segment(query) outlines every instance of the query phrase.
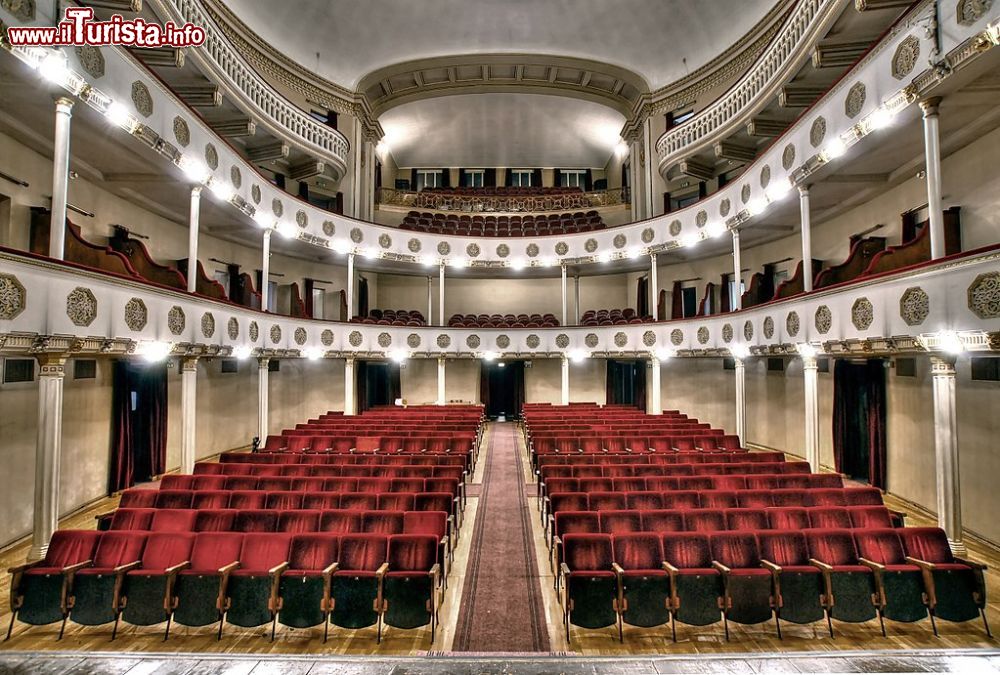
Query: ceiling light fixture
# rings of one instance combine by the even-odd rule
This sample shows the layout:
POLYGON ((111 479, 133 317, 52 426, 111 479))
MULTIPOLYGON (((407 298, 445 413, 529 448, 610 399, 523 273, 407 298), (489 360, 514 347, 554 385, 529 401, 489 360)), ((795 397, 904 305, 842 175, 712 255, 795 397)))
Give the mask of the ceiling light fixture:
POLYGON ((164 361, 171 353, 173 349, 173 344, 168 342, 156 341, 141 343, 137 348, 135 353, 148 363, 158 363, 164 361))
POLYGON ((345 240, 337 240, 333 242, 332 247, 335 252, 339 254, 345 255, 351 253, 351 247, 350 243, 345 240))
POLYGON ((842 156, 846 153, 847 147, 842 139, 838 137, 833 139, 824 149, 822 153, 823 159, 826 161, 830 161, 838 158, 842 156))
POLYGON ((569 352, 568 355, 569 359, 574 363, 581 363, 586 359, 588 355, 584 350, 580 349, 576 349, 569 352))
POLYGON ((388 355, 391 360, 397 363, 401 363, 406 361, 410 355, 404 350, 400 349, 396 349, 389 352, 388 351, 388 355))
POLYGON ((235 189, 229 184, 224 181, 213 180, 209 187, 215 197, 222 202, 230 202, 235 195, 235 189))
POLYGON ((323 358, 324 354, 323 350, 317 347, 308 347, 302 351, 302 356, 311 361, 315 361, 323 358))
POLYGON ((727 230, 727 229, 724 223, 718 221, 710 223, 706 228, 705 231, 708 236, 712 238, 717 238, 723 235, 727 230))
POLYGON ((730 353, 733 358, 741 360, 748 358, 750 355, 750 350, 748 346, 742 343, 733 344, 729 349, 730 353))
POLYGON ((762 198, 758 198, 750 201, 747 205, 747 212, 753 217, 761 215, 767 210, 768 202, 762 198))
POLYGON ((240 345, 233 348, 232 353, 233 357, 239 360, 244 360, 249 359, 253 352, 253 348, 247 345, 240 345))
POLYGON ((69 77, 70 72, 65 55, 60 51, 52 51, 39 63, 38 70, 41 76, 49 82, 60 86, 65 85, 69 77))
POLYGON ((941 331, 937 335, 938 348, 946 353, 956 355, 965 352, 965 345, 961 336, 957 333, 953 331, 941 331))

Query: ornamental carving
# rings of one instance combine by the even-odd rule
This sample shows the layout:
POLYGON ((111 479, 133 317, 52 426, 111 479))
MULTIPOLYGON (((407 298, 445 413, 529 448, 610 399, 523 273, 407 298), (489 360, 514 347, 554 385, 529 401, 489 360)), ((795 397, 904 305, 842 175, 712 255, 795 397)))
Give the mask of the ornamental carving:
POLYGON ((358 331, 352 331, 349 335, 348 341, 351 346, 356 348, 362 345, 363 339, 362 333, 358 331))
POLYGON ((968 307, 979 319, 990 319, 1000 317, 1000 272, 990 272, 978 275, 968 289, 968 307))
POLYGON ((597 347, 599 343, 599 337, 594 333, 588 333, 585 337, 584 343, 587 347, 592 349, 597 347))
POLYGON ((555 341, 557 347, 561 349, 565 349, 569 346, 570 342, 568 335, 564 334, 558 334, 555 341))
POLYGON ((147 86, 142 81, 136 81, 132 83, 131 92, 131 97, 134 105, 138 113, 147 118, 151 116, 153 112, 153 99, 147 86))
POLYGON ((325 235, 329 237, 333 237, 336 231, 336 227, 334 222, 329 220, 323 221, 322 229, 325 235))
POLYGON ((333 345, 334 339, 334 333, 329 329, 325 329, 321 334, 321 342, 324 346, 329 347, 333 345))
POLYGON ((905 290, 900 299, 900 316, 908 326, 916 326, 920 325, 925 321, 929 314, 929 296, 921 287, 912 287, 905 290))
POLYGON ((237 340, 239 337, 239 322, 235 317, 231 317, 228 321, 227 326, 227 333, 230 340, 237 340))
POLYGON ((593 238, 590 238, 585 241, 584 247, 586 252, 590 253, 594 253, 598 248, 598 244, 597 240, 593 238))
POLYGON ((680 329, 673 329, 670 336, 671 343, 675 346, 679 346, 683 343, 684 339, 684 332, 680 329))
POLYGON ((795 337, 799 334, 800 328, 800 318, 796 311, 790 311, 786 318, 786 332, 791 337, 795 337))
POLYGON ((724 217, 728 216, 731 210, 731 201, 728 197, 721 200, 719 210, 720 216, 724 217))
POLYGON ((242 184, 242 175, 241 171, 238 166, 233 165, 230 170, 230 177, 233 188, 237 190, 241 188, 242 184))
POLYGON ((262 197, 260 185, 254 184, 251 189, 251 196, 254 203, 258 205, 260 204, 262 197))
POLYGON ((248 329, 248 333, 251 341, 255 343, 259 340, 259 327, 257 321, 251 321, 248 329))
POLYGON ((766 316, 763 322, 762 329, 765 339, 772 339, 774 335, 775 326, 774 325, 774 321, 772 317, 766 316))
POLYGON ((569 249, 568 245, 564 242, 558 242, 554 248, 556 254, 562 256, 567 254, 569 249))
POLYGON ((866 100, 866 88, 863 82, 858 82, 853 85, 848 92, 845 101, 845 113, 847 117, 852 119, 860 114, 866 100))
POLYGON ((206 162, 209 168, 214 171, 214 170, 218 169, 219 163, 219 157, 217 149, 211 142, 205 145, 205 154, 206 162))
POLYGON ((743 204, 747 204, 749 201, 752 193, 752 189, 750 184, 744 184, 741 189, 741 200, 743 204))
POLYGON ((275 216, 279 218, 283 216, 284 210, 283 204, 280 199, 274 198, 272 201, 272 211, 275 216))
POLYGON ((860 331, 865 331, 870 328, 874 320, 874 309, 872 303, 866 298, 863 297, 856 300, 852 307, 852 322, 856 329, 860 331))
POLYGON ((695 223, 698 228, 703 228, 707 223, 708 219, 708 215, 706 210, 700 210, 696 215, 695 223))
POLYGON ((34 0, 2 0, 2 7, 18 19, 22 21, 33 21, 35 18, 35 4, 34 0))
POLYGON ((186 317, 183 309, 179 306, 174 306, 169 310, 167 319, 170 332, 174 335, 180 335, 184 332, 186 325, 186 317))
POLYGON ((651 228, 645 228, 641 234, 641 239, 643 243, 649 244, 654 240, 655 236, 655 231, 651 228))
POLYGON ((270 339, 273 344, 278 344, 281 340, 282 336, 282 332, 281 327, 275 324, 270 329, 269 336, 270 334, 270 339))
POLYGON ((510 254, 510 247, 506 244, 499 244, 496 249, 497 256, 501 258, 507 258, 510 254))
POLYGON ((899 81, 909 75, 914 69, 919 58, 920 52, 920 40, 911 34, 901 42, 896 49, 892 61, 892 76, 899 81))
POLYGON ((823 142, 826 136, 827 126, 825 118, 820 115, 813 123, 810 129, 810 143, 815 148, 819 147, 823 142))
POLYGON ((148 310, 143 300, 139 298, 132 298, 126 303, 124 311, 124 320, 126 325, 133 331, 139 332, 145 328, 148 322, 148 310))
POLYGON ((384 233, 379 236, 378 243, 382 248, 387 249, 392 246, 392 239, 390 235, 384 233))
POLYGON ((540 344, 540 340, 539 336, 534 334, 529 334, 526 339, 526 345, 531 349, 537 349, 540 344))
POLYGON ((708 328, 704 326, 700 326, 697 331, 697 339, 699 343, 703 345, 707 344, 710 338, 710 333, 708 328))
POLYGON ((306 228, 308 225, 308 217, 307 213, 303 210, 299 210, 296 214, 296 224, 301 228, 306 228))
POLYGON ((178 144, 182 147, 187 147, 190 143, 190 130, 186 121, 178 115, 173 120, 172 126, 173 128, 173 133, 178 144))
POLYGON ((26 289, 15 276, 7 274, 0 274, 0 320, 11 320, 18 316, 26 308, 26 289))
POLYGON ((383 332, 378 335, 377 340, 378 345, 383 348, 388 348, 392 342, 392 338, 390 334, 386 332, 383 332))
POLYGON ((407 344, 411 349, 415 349, 421 346, 421 336, 415 333, 410 333, 407 338, 407 344))
POLYGON ((363 240, 364 236, 363 231, 359 228, 356 227, 351 229, 350 236, 350 240, 356 244, 360 244, 363 240))
POLYGON ((682 224, 680 220, 674 220, 670 223, 668 231, 670 235, 674 237, 679 236, 682 230, 682 224))
POLYGON ((481 339, 477 334, 472 334, 466 337, 466 344, 468 348, 473 349, 478 349, 481 345, 481 339))
POLYGON ((103 55, 98 48, 88 45, 75 47, 76 55, 83 69, 94 78, 98 79, 104 76, 105 72, 105 61, 103 55))
POLYGON ((993 4, 993 0, 960 0, 958 4, 957 17, 958 24, 967 26, 975 23, 987 13, 993 4))
POLYGON ((211 312, 205 312, 201 319, 201 332, 205 338, 211 338, 215 335, 216 326, 214 316, 211 312))
POLYGON ((621 249, 625 247, 627 243, 627 239, 625 235, 619 234, 614 237, 613 242, 613 246, 617 249, 621 249))
POLYGON ((654 331, 648 330, 644 332, 642 339, 643 343, 646 347, 653 347, 657 342, 657 337, 654 331))
POLYGON ((728 343, 732 342, 734 335, 734 331, 732 325, 728 323, 725 323, 722 329, 722 337, 724 342, 728 343))
POLYGON ((526 253, 528 257, 533 258, 538 257, 540 250, 537 244, 531 243, 526 248, 526 253))
POLYGON ((413 253, 419 253, 422 248, 422 243, 419 239, 415 238, 410 238, 407 244, 409 251, 413 253))
POLYGON ((496 346, 501 349, 507 349, 510 345, 510 340, 509 336, 505 335, 499 335, 496 339, 496 346))
POLYGON ((832 313, 829 307, 825 305, 821 305, 815 312, 814 323, 817 331, 823 335, 827 334, 831 328, 832 324, 832 313))
POLYGON ((769 165, 765 165, 761 170, 759 179, 761 188, 766 189, 770 183, 771 177, 771 170, 769 165))
POLYGON ((97 313, 97 300, 92 291, 83 287, 77 287, 68 294, 66 302, 66 313, 75 326, 84 327, 91 325, 96 317, 97 313))
POLYGON ((442 349, 447 349, 451 344, 451 339, 449 335, 445 334, 441 334, 437 336, 436 342, 437 346, 442 349))
POLYGON ((614 337, 614 344, 620 348, 624 348, 628 343, 628 337, 626 333, 622 332, 617 332, 614 337))
POLYGON ((438 243, 437 248, 438 254, 442 256, 448 256, 451 252, 451 247, 449 243, 443 241, 438 243))
POLYGON ((746 320, 743 329, 743 333, 745 340, 749 341, 753 339, 754 335, 754 326, 751 320, 746 320))
POLYGON ((479 245, 474 243, 472 243, 467 246, 466 251, 467 255, 471 258, 477 258, 481 253, 481 249, 479 245))
POLYGON ((784 148, 782 156, 782 166, 786 171, 791 169, 794 164, 796 153, 795 145, 790 143, 784 148))
POLYGON ((302 327, 297 327, 294 332, 293 337, 296 344, 300 346, 304 345, 306 342, 308 337, 306 329, 302 327))

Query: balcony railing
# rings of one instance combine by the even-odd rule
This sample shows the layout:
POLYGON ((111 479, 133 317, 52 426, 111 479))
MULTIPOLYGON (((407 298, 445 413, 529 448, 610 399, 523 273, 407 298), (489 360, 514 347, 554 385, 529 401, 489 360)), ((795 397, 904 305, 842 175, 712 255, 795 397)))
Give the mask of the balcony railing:
POLYGON ((624 204, 628 202, 627 189, 619 188, 608 190, 532 196, 522 195, 475 195, 428 191, 418 192, 381 187, 377 196, 377 203, 385 205, 474 213, 559 212, 563 212, 624 204))

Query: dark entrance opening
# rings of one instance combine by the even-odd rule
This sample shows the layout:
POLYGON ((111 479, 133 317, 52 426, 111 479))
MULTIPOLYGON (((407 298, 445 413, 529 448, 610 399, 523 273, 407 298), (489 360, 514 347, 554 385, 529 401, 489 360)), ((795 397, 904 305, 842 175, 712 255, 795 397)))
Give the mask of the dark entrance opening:
POLYGON ((887 447, 886 430, 886 372, 884 359, 870 359, 863 362, 837 360, 834 372, 833 440, 836 469, 854 479, 867 482, 876 487, 885 488, 887 447))
POLYGON ((114 362, 112 395, 113 421, 109 486, 109 492, 115 492, 149 480, 165 472, 167 429, 167 363, 149 364, 124 360, 114 362))
POLYGON ((400 364, 393 362, 376 362, 360 361, 357 367, 357 399, 361 413, 376 406, 391 405, 401 396, 400 375, 400 364))
POLYGON ((481 399, 486 411, 486 415, 493 420, 503 415, 507 420, 520 417, 525 396, 524 379, 525 363, 520 361, 483 361, 481 369, 481 380, 480 387, 481 399))
POLYGON ((607 360, 607 375, 606 392, 608 404, 634 405, 640 408, 645 408, 645 400, 646 380, 645 363, 641 361, 625 361, 607 360))

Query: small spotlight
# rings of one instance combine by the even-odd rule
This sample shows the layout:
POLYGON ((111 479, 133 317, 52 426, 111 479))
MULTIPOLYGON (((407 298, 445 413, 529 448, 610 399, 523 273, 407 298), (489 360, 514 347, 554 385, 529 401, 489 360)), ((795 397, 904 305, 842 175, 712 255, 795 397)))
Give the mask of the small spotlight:
POLYGON ((758 198, 750 201, 747 205, 747 211, 752 216, 758 216, 762 214, 767 210, 768 202, 762 198, 758 198))
POLYGON ((959 334, 953 331, 943 331, 937 334, 938 344, 939 348, 944 352, 955 355, 960 354, 965 351, 965 347, 964 342, 959 334))
POLYGON ((723 235, 727 229, 724 223, 717 221, 711 223, 706 227, 705 231, 708 236, 712 238, 717 238, 723 235))
POLYGON ((380 257, 379 253, 374 247, 368 247, 363 250, 363 256, 367 259, 376 259, 380 257))
POLYGON ((65 55, 60 51, 53 51, 46 56, 40 63, 38 67, 39 72, 44 79, 54 84, 61 85, 65 85, 70 73, 65 55))
POLYGON ((627 254, 630 259, 635 259, 639 258, 642 254, 642 250, 638 247, 633 247, 629 249, 627 254))
POLYGON ((611 261, 613 255, 609 252, 603 252, 596 257, 599 263, 605 264, 611 261))
POLYGON ((551 267, 555 265, 555 260, 550 257, 544 257, 539 259, 540 266, 545 267, 551 267))
POLYGON ((802 343, 797 346, 797 350, 800 356, 804 358, 814 358, 818 355, 818 351, 812 344, 806 343, 802 343))
POLYGON ((748 346, 742 343, 738 343, 731 346, 729 349, 731 356, 736 359, 742 360, 750 356, 750 350, 748 346))
POLYGON ((388 355, 391 360, 397 363, 401 363, 406 361, 409 355, 405 350, 399 349, 389 351, 388 355))
POLYGON ((524 269, 526 265, 525 261, 521 258, 514 258, 510 263, 510 268, 515 271, 519 271, 524 269))
POLYGON ((211 191, 218 200, 222 202, 230 202, 235 195, 235 189, 229 184, 224 181, 215 181, 213 180, 209 186, 211 191))
POLYGON ((351 245, 345 240, 338 240, 333 243, 332 248, 336 253, 345 255, 351 252, 351 245))
POLYGON ((506 367, 506 363, 505 362, 501 362, 497 364, 499 368, 504 368, 506 367))
POLYGON ((674 357, 674 353, 673 350, 664 347, 660 347, 655 350, 654 355, 659 361, 663 361, 668 360, 674 357))
POLYGON ((895 116, 892 112, 883 107, 878 107, 871 115, 868 120, 871 130, 875 131, 887 128, 892 124, 895 116))
POLYGON ((785 177, 774 182, 766 192, 768 200, 772 202, 783 200, 788 195, 792 188, 791 181, 785 177))
POLYGON ((136 352, 143 360, 149 363, 158 363, 164 361, 171 353, 173 349, 173 344, 168 342, 156 341, 139 344, 136 352))
POLYGON ((244 345, 240 345, 233 348, 232 353, 233 357, 239 360, 245 360, 251 357, 253 350, 250 346, 244 345))
POLYGON ((498 354, 492 351, 488 351, 483 353, 482 357, 484 361, 490 362, 494 361, 498 358, 498 354))
POLYGON ((422 256, 420 259, 421 264, 427 267, 435 266, 436 262, 431 256, 422 256))
POLYGON ((587 357, 587 353, 583 350, 579 349, 576 349, 569 352, 568 355, 569 359, 574 363, 580 363, 584 361, 587 357))
POLYGON ((686 247, 692 247, 698 244, 701 240, 699 236, 693 232, 682 237, 679 242, 681 246, 686 247))
POLYGON ((209 179, 210 175, 209 171, 206 165, 195 159, 183 155, 179 161, 179 165, 184 174, 191 180, 196 183, 204 183, 209 179))
POLYGON ((261 208, 257 208, 252 216, 254 221, 256 222, 258 226, 265 229, 271 227, 274 221, 273 217, 268 214, 261 208))
POLYGON ((846 145, 842 139, 838 138, 834 138, 823 150, 823 156, 826 161, 828 161, 839 158, 845 154, 847 149, 846 145))
POLYGON ((323 358, 324 354, 323 350, 317 347, 310 347, 303 350, 302 353, 303 357, 311 361, 315 361, 323 358))
POLYGON ((449 259, 448 266, 454 268, 463 268, 468 266, 469 262, 466 258, 460 257, 449 259))
POLYGON ((296 225, 288 221, 282 221, 277 224, 276 229, 281 236, 287 239, 291 239, 297 236, 297 231, 296 225))
POLYGON ((134 127, 134 120, 126 107, 122 104, 118 102, 112 102, 108 107, 104 114, 109 123, 116 126, 128 129, 134 127))

